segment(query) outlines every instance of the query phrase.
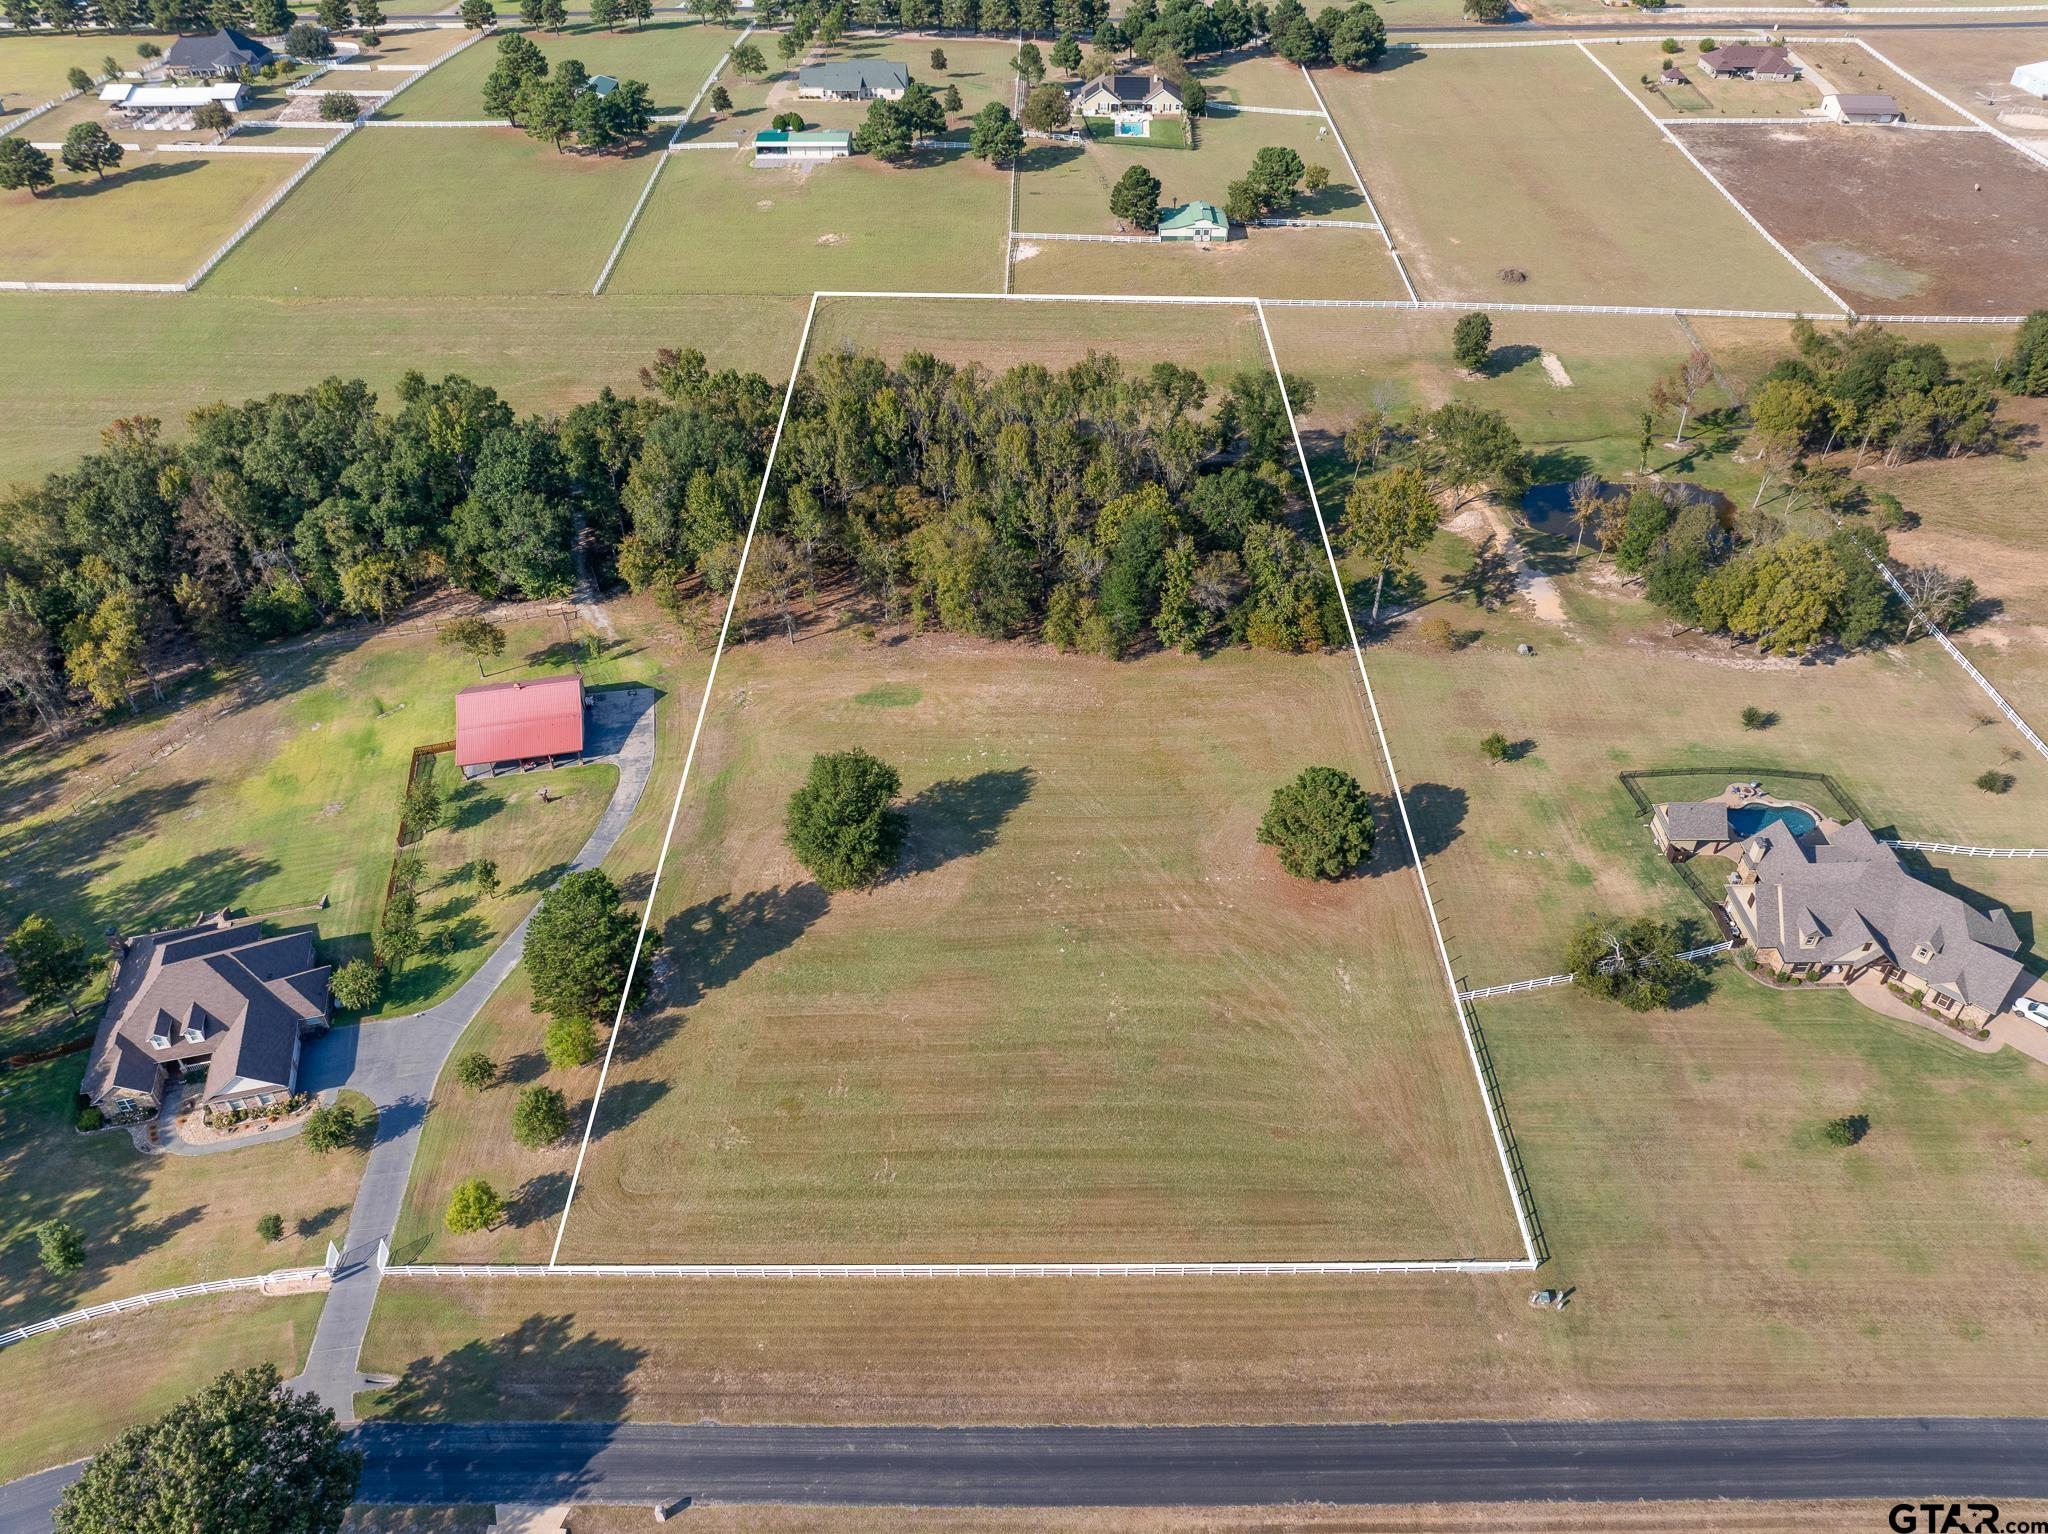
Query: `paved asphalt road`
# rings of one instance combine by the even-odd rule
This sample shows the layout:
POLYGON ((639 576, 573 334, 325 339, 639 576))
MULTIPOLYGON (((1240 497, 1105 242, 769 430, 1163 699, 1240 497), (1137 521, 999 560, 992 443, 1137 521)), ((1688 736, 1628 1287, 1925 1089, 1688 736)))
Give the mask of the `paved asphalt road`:
MULTIPOLYGON (((2048 1497, 2048 1419, 1872 1419, 1450 1423, 1208 1428, 863 1428, 573 1423, 429 1425, 368 1424, 357 1430, 368 1455, 363 1501, 432 1504, 580 1500, 645 1503, 680 1501, 884 1505, 1100 1506, 1269 1504, 1300 1500, 1344 1504, 1556 1499, 1573 1500, 2048 1497)), ((59 1470, 0 1487, 0 1534, 45 1534, 56 1496, 73 1471, 59 1470)))

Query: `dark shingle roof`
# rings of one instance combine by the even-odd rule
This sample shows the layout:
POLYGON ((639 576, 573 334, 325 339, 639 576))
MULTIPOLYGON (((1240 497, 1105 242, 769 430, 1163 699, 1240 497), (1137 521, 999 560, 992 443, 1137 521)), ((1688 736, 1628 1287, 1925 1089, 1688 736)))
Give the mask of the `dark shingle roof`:
POLYGON ((1112 94, 1120 104, 1141 105, 1156 92, 1163 92, 1177 102, 1182 99, 1180 90, 1170 81, 1156 75, 1132 73, 1117 73, 1098 76, 1083 85, 1081 95, 1100 89, 1112 94))
POLYGON ((270 48, 236 29, 223 28, 208 36, 180 36, 164 54, 163 67, 173 70, 215 71, 233 71, 245 66, 258 67, 276 57, 270 48))

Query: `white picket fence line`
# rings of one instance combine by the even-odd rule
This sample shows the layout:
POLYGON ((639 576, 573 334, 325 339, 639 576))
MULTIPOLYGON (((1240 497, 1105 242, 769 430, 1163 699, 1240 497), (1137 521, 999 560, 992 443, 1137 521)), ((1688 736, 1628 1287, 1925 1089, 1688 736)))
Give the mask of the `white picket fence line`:
MULTIPOLYGON (((1570 983, 1574 977, 1568 973, 1523 980, 1501 985, 1458 992, 1461 1002, 1526 992, 1570 983)), ((1685 960, 1694 960, 1727 951, 1736 946, 1733 939, 1682 952, 1678 957, 1685 960)))
POLYGON ((116 293, 182 293, 188 290, 187 283, 140 283, 73 281, 32 281, 8 279, 0 281, 0 291, 17 292, 93 292, 116 293))
POLYGON ((237 145, 225 143, 212 145, 179 143, 159 146, 153 151, 160 154, 174 154, 179 153, 205 155, 230 154, 317 155, 323 152, 323 145, 237 145))
POLYGON ((1332 135, 1351 175, 1352 182, 1365 202, 1372 219, 1378 226, 1390 257, 1401 280, 1411 306, 1419 304, 1419 295, 1410 278, 1404 262, 1364 179, 1344 140, 1340 129, 1328 112, 1327 104, 1310 70, 1301 65, 1301 72, 1331 129, 1332 135))
POLYGON ((1881 844, 1891 848, 1954 855, 1997 858, 2029 858, 2048 857, 2048 848, 1987 848, 1947 843, 1903 840, 1885 840, 1881 844))
POLYGON ((363 125, 374 128, 391 129, 425 128, 430 129, 500 128, 515 126, 509 119, 474 119, 452 120, 398 119, 385 119, 367 118, 363 125))
POLYGON ((391 1265, 383 1269, 384 1277, 470 1280, 496 1278, 901 1279, 1092 1277, 1213 1277, 1384 1274, 1502 1273, 1531 1270, 1528 1259, 1420 1259, 1408 1260, 1082 1262, 685 1264, 452 1264, 391 1265))
POLYGON ((1252 221, 1255 227, 1278 229, 1343 229, 1377 231, 1381 226, 1376 223, 1352 220, 1273 217, 1264 217, 1252 221))
POLYGON ((1932 619, 1909 595, 1886 561, 1866 552, 1866 555, 1912 614, 1917 618, 1950 656, 1978 686, 2044 760, 2048 760, 2048 745, 1932 619))
POLYGON ((242 226, 221 245, 183 285, 186 291, 196 288, 227 255, 249 234, 329 155, 352 134, 357 124, 350 124, 310 157, 276 190, 242 226))
POLYGON ((0 1348, 40 1335, 106 1317, 192 1297, 262 1288, 267 1284, 308 1280, 327 1272, 322 1266, 309 1268, 277 1270, 270 1273, 209 1281, 132 1296, 69 1312, 0 1333, 0 1348))
MULTIPOLYGON (((0 137, 9 136, 34 119, 75 98, 83 92, 73 89, 48 100, 29 110, 4 128, 0 128, 0 137)), ((95 78, 95 84, 105 80, 105 75, 95 78)))
POLYGON ((728 153, 734 153, 749 146, 747 141, 742 139, 734 142, 723 142, 711 141, 671 144, 665 147, 664 154, 670 154, 697 151, 722 151, 728 153))
MULTIPOLYGON (((1466 310, 1481 307, 1492 312, 1751 319, 1787 321, 1815 317, 1815 311, 1714 308, 1685 305, 1668 306, 1509 302, 1488 298, 1423 300, 1319 298, 1263 298, 1266 307, 1349 308, 1396 310, 1466 310)), ((1955 325, 1972 324, 2011 326, 2025 322, 2026 315, 1861 315, 1862 320, 1875 323, 1955 325)), ((1821 313, 1820 318, 1832 320, 1840 317, 1821 313)))
POLYGON ((1014 231, 1011 236, 1012 241, 1142 243, 1152 244, 1159 243, 1155 235, 1145 234, 1111 234, 1014 231))

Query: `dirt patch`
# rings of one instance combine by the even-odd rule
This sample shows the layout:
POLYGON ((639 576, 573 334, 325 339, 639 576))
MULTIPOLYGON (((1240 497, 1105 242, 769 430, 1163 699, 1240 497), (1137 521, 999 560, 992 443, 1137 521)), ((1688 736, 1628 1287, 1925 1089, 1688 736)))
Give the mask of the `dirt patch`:
POLYGON ((1823 125, 1761 136, 1745 129, 1695 125, 1686 140, 1754 216, 1850 301, 1918 313, 2017 313, 2048 289, 2048 189, 2042 167, 1991 135, 1823 125))
POLYGON ((1447 529, 1479 544, 1491 533, 1503 550, 1512 568, 1517 592, 1528 601, 1536 617, 1563 626, 1568 617, 1555 580, 1530 566, 1503 510, 1490 499, 1469 507, 1445 525, 1447 529))
POLYGON ((2003 111, 1998 114, 1998 119, 2001 124, 2029 131, 2048 131, 2048 113, 2029 111, 2003 111))
POLYGON ((1012 259, 1019 262, 1030 259, 1041 254, 1042 247, 1028 243, 1018 243, 1013 246, 1012 259))
POLYGON ((828 232, 817 237, 815 243, 821 246, 837 246, 845 243, 847 237, 841 234, 828 232))
POLYGON ((1570 388, 1574 386, 1572 379, 1559 358, 1553 353, 1546 351, 1541 354, 1541 364, 1546 374, 1555 386, 1561 388, 1570 388))

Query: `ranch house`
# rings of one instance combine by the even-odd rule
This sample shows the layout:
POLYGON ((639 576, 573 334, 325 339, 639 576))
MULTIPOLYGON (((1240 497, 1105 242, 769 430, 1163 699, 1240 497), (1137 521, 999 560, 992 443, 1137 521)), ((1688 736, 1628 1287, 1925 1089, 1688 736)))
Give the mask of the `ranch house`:
POLYGON ((1160 242, 1188 242, 1205 243, 1229 238, 1229 222, 1220 209, 1211 203, 1199 200, 1177 207, 1162 209, 1157 235, 1160 242))
POLYGON ((888 60, 838 60, 802 67, 798 77, 798 98, 843 101, 879 99, 895 101, 902 97, 910 81, 909 71, 902 63, 888 60))
POLYGON ((1791 58, 1787 49, 1773 46, 1738 44, 1724 46, 1699 54, 1699 65, 1710 77, 1778 81, 1796 81, 1800 75, 1800 68, 1791 58))
POLYGON ((2015 956, 2021 945, 2008 915, 2001 907, 1985 912, 1916 878, 1860 821, 1837 824, 1802 806, 1754 797, 1732 804, 1724 800, 1655 805, 1651 829, 1670 859, 1706 852, 1734 859, 1724 906, 1737 936, 1752 948, 1762 969, 1781 978, 1797 977, 1809 983, 1895 987, 1945 1018, 1982 1027, 2028 989, 2032 979, 2015 956))
POLYGON ((1822 112, 1832 121, 1845 124, 1893 124, 1905 121, 1905 114, 1895 99, 1888 94, 1868 93, 1864 94, 1829 94, 1822 99, 1822 112))
POLYGON ((849 156, 851 135, 848 130, 820 128, 794 131, 769 129, 756 132, 753 142, 755 164, 796 164, 815 163, 849 156))
POLYGON ((499 771, 549 767, 579 761, 584 747, 587 701, 579 674, 482 685, 466 688, 456 696, 455 762, 465 777, 496 775, 499 771))
POLYGON ((1113 121, 1115 134, 1122 137, 1147 137, 1154 117, 1180 116, 1183 112, 1183 98, 1178 86, 1158 75, 1129 73, 1099 75, 1080 86, 1072 102, 1075 113, 1084 118, 1106 118, 1113 121))
POLYGON ((161 71, 169 76, 210 76, 233 75, 244 69, 258 69, 278 56, 269 47, 234 28, 222 28, 210 35, 178 37, 163 55, 161 71))
POLYGON ((224 910, 196 925, 125 939, 110 933, 117 969, 80 1091, 113 1120, 147 1116, 160 1110, 172 1085, 187 1078, 205 1078, 204 1106, 225 1109, 269 1106, 287 1101, 295 1091, 303 1038, 326 1030, 331 1014, 328 986, 331 969, 317 963, 311 934, 303 930, 266 937, 259 922, 233 918, 224 910))

